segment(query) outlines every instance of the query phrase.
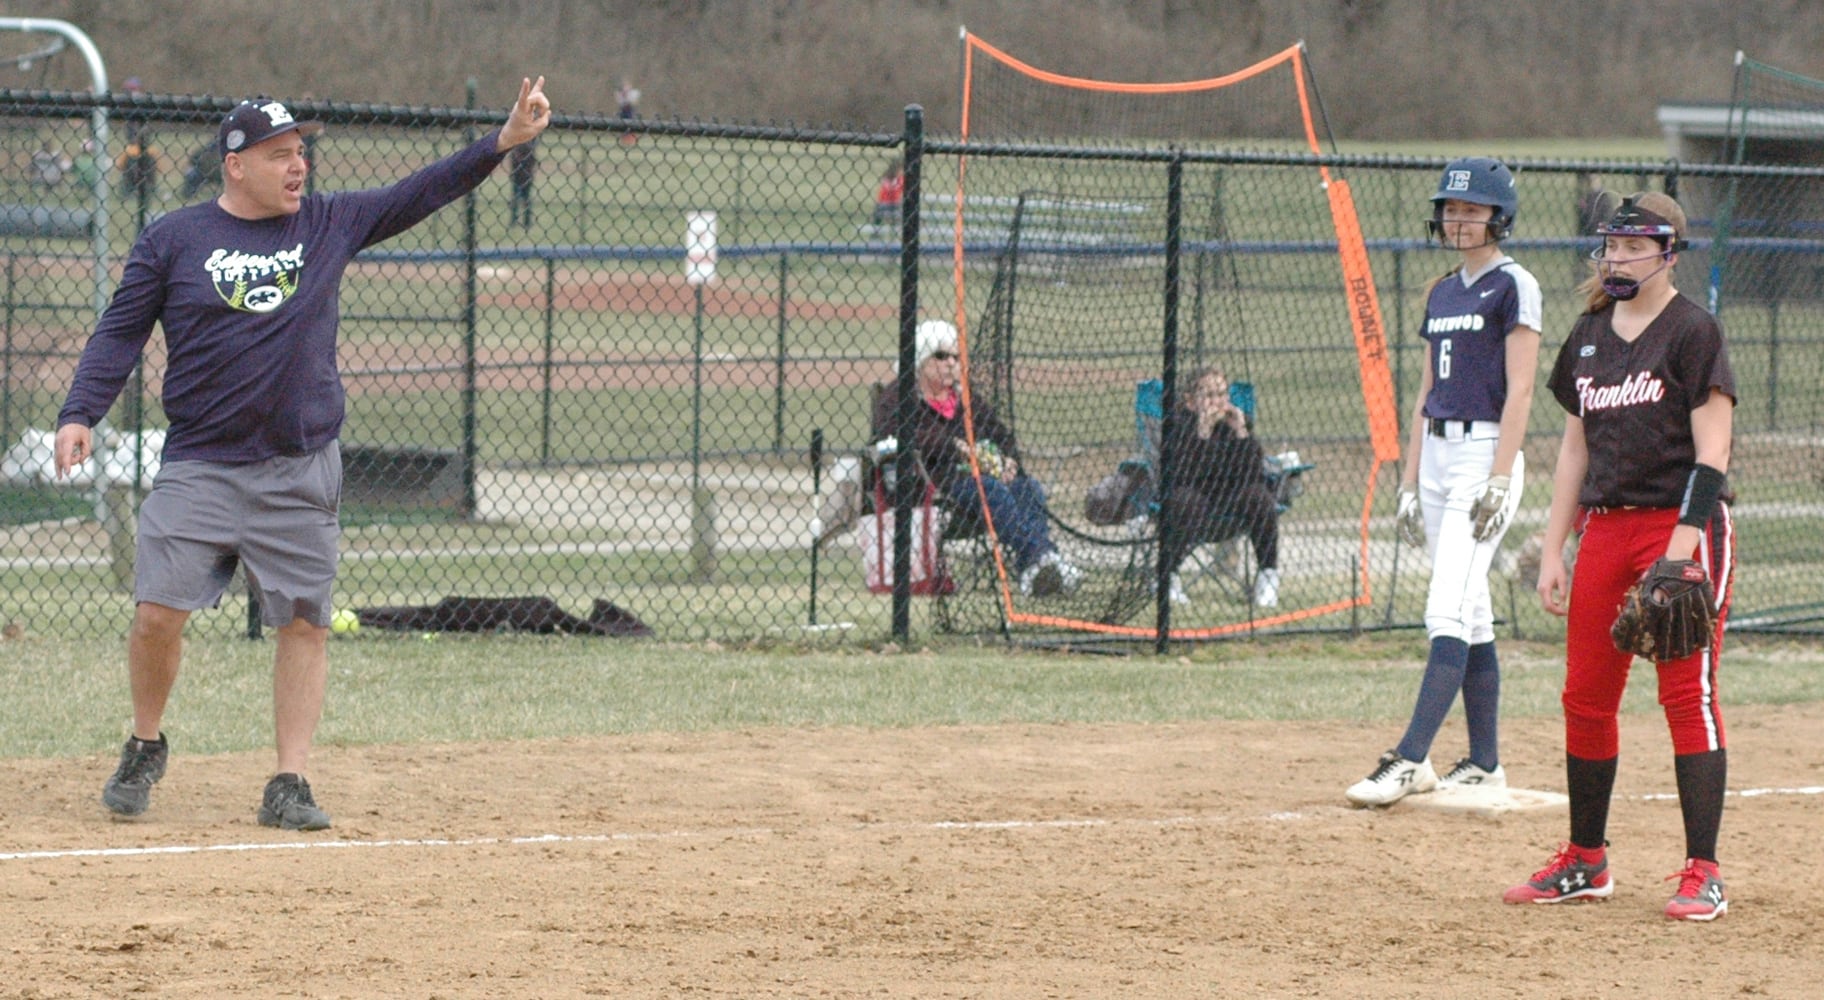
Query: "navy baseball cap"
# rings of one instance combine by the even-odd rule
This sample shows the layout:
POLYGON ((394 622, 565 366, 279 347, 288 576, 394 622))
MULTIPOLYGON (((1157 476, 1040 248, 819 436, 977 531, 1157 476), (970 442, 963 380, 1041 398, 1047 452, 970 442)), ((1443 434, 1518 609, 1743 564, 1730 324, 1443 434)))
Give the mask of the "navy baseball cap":
POLYGON ((321 123, 295 120, 282 103, 265 97, 256 97, 241 102, 224 118, 218 133, 218 151, 224 159, 229 153, 238 152, 273 137, 294 131, 306 136, 317 134, 323 129, 321 123))

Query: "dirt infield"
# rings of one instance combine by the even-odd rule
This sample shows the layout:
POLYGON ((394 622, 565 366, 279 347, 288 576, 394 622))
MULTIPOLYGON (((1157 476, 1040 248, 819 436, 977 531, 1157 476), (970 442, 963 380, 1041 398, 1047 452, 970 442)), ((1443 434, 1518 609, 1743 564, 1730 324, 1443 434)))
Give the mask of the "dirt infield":
MULTIPOLYGON (((1561 907, 1504 907, 1500 889, 1536 868, 1565 829, 1561 811, 1483 819, 1415 810, 1351 811, 1339 796, 1390 736, 1382 727, 1219 723, 746 732, 487 745, 325 748, 313 780, 338 826, 318 835, 262 830, 251 817, 267 756, 177 757, 143 821, 110 822, 95 799, 111 759, 0 761, 0 997, 921 997, 1504 997, 1816 996, 1824 934, 1815 918, 1824 883, 1814 862, 1824 811, 1817 740, 1824 705, 1736 710, 1731 789, 1769 791, 1731 798, 1722 836, 1732 911, 1713 925, 1672 924, 1659 915, 1683 849, 1665 733, 1657 715, 1628 716, 1611 836, 1618 889, 1610 902, 1561 907)), ((1538 718, 1506 725, 1507 765, 1519 782, 1561 789, 1556 721, 1538 718)), ((1439 748, 1462 744, 1453 721, 1439 748)))

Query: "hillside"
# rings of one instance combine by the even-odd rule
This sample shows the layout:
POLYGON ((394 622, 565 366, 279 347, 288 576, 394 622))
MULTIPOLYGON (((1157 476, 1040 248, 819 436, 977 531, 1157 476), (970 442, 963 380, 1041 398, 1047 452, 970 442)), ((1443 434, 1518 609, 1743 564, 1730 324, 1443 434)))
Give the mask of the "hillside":
MULTIPOLYGON (((1136 81, 1196 78, 1229 72, 1303 38, 1336 133, 1354 139, 1654 135, 1654 107, 1664 99, 1727 100, 1736 50, 1801 74, 1824 75, 1824 6, 1797 0, 1659 0, 1655 2, 1518 0, 1497 4, 1420 0, 709 0, 332 0, 283 9, 244 0, 22 0, 10 14, 71 20, 96 40, 115 86, 136 75, 154 92, 299 95, 392 103, 463 104, 467 78, 477 79, 482 104, 505 104, 518 75, 544 73, 560 110, 610 112, 623 77, 641 88, 643 115, 896 127, 906 103, 923 103, 935 130, 955 128, 960 24, 1034 65, 1067 74, 1136 81)), ((78 58, 69 56, 0 75, 7 86, 81 87, 87 82, 78 58)), ((16 53, 25 43, 13 36, 0 51, 16 53)))

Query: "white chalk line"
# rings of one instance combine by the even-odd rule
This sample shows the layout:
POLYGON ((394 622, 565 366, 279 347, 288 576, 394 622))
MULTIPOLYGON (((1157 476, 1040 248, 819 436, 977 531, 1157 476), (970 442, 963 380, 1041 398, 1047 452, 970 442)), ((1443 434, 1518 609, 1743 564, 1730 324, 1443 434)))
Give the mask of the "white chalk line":
MULTIPOLYGON (((1802 786, 1787 788, 1762 788, 1728 791, 1724 795, 1745 798, 1759 797, 1776 795, 1787 796, 1801 796, 1824 795, 1824 786, 1802 786)), ((1640 801, 1676 801, 1679 797, 1678 792, 1670 793, 1650 793, 1632 797, 1640 801)))
POLYGON ((113 848, 94 848, 0 853, 0 861, 43 860, 108 857, 130 857, 242 852, 411 847, 420 848, 441 847, 518 846, 546 844, 635 842, 693 838, 767 835, 775 832, 769 828, 735 828, 718 831, 677 831, 657 833, 628 833, 577 835, 546 834, 515 837, 501 837, 310 841, 113 848))
MULTIPOLYGON (((520 846, 646 842, 695 839, 719 839, 772 836, 779 832, 771 827, 738 827, 732 828, 644 833, 577 834, 551 834, 505 837, 300 841, 261 843, 203 844, 108 848, 86 848, 0 853, 0 862, 89 858, 119 858, 249 852, 405 848, 520 846)), ((1122 826, 1158 827, 1234 821, 1234 817, 1178 817, 1132 820, 1082 819, 957 821, 921 823, 856 823, 854 830, 986 831, 1036 829, 1108 828, 1122 826)), ((1278 820, 1303 818, 1298 813, 1277 813, 1267 818, 1278 820)))
MULTIPOLYGON (((202 844, 0 852, 0 862, 187 855, 252 852, 407 848, 454 848, 650 842, 674 840, 773 836, 779 832, 771 827, 737 827, 733 828, 645 833, 557 834, 500 837, 301 841, 258 843, 202 844)), ((872 823, 855 825, 856 830, 986 831, 1109 828, 1124 826, 1161 827, 1236 822, 1236 817, 1179 816, 1136 820, 1080 819, 948 821, 921 823, 872 823)), ((1758 788, 1729 791, 1725 795, 1741 798, 1824 795, 1824 786, 1758 788)), ((1308 814, 1292 811, 1278 811, 1260 817, 1266 821, 1285 822, 1310 818, 1308 814)), ((1629 797, 1637 801, 1677 800, 1677 793, 1651 793, 1629 797)))

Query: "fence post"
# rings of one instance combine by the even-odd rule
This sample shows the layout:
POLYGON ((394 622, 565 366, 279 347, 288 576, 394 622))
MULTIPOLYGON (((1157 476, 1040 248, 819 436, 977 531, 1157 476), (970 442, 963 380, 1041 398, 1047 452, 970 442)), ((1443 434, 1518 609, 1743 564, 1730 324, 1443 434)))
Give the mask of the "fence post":
MULTIPOLYGON (((262 613, 262 604, 258 593, 251 580, 247 580, 245 588, 247 599, 247 605, 245 627, 245 637, 252 640, 261 639, 263 634, 262 613)), ((243 567, 243 577, 245 572, 243 567)))
POLYGON ((1777 294, 1769 301, 1769 331, 1767 389, 1767 428, 1770 432, 1778 429, 1778 372, 1780 348, 1779 327, 1781 297, 1777 294))
MULTIPOLYGON (((809 542, 809 586, 808 625, 817 626, 817 604, 819 579, 820 519, 813 517, 813 523, 819 526, 813 530, 809 542)), ((824 437, 822 427, 812 430, 809 449, 809 458, 812 474, 813 504, 814 508, 821 508, 821 489, 824 437)))
MULTIPOLYGON (((1394 317, 1394 336, 1402 341, 1406 330, 1404 276, 1405 250, 1397 246, 1392 249, 1393 263, 1394 317)), ((1402 413, 1406 412, 1403 397, 1406 354, 1402 344, 1393 348, 1395 401, 1396 411, 1402 413)))
POLYGON ((904 116, 903 149, 905 184, 902 196, 900 239, 900 301, 896 411, 893 418, 895 438, 901 443, 894 458, 896 473, 894 498, 893 577, 891 628, 894 641, 907 642, 910 629, 910 566, 912 549, 911 520, 919 498, 915 495, 920 483, 910 431, 917 415, 916 328, 919 307, 918 298, 921 178, 924 129, 922 105, 907 105, 904 116))
MULTIPOLYGON (((461 414, 462 505, 461 514, 465 519, 473 519, 477 509, 475 482, 477 399, 477 246, 476 193, 472 190, 464 197, 463 246, 464 269, 463 320, 463 380, 461 414)), ((477 103, 477 80, 469 78, 466 85, 467 108, 473 110, 477 103)), ((476 141, 475 129, 472 124, 465 130, 468 142, 476 141)))
POLYGON ((545 269, 544 300, 544 342, 541 427, 541 466, 548 466, 550 462, 551 423, 554 370, 554 280, 555 258, 548 255, 544 257, 545 269))
POLYGON ((11 431, 13 368, 13 340, 16 284, 15 271, 16 252, 9 250, 6 255, 6 286, 4 308, 4 360, 0 362, 0 448, 9 447, 13 439, 11 431))
POLYGON ((785 434, 784 427, 785 390, 787 350, 789 254, 781 252, 779 259, 779 269, 777 303, 777 345, 775 360, 774 438, 773 450, 775 455, 783 455, 785 434))
POLYGON ((703 486, 701 475, 704 341, 704 283, 696 280, 693 284, 694 297, 691 440, 691 582, 701 584, 713 582, 716 571, 716 513, 714 495, 703 486))
MULTIPOLYGON (((1159 499, 1165 501, 1174 485, 1176 456, 1171 443, 1173 427, 1177 419, 1178 343, 1182 206, 1183 152, 1176 149, 1167 167, 1167 189, 1163 303, 1162 358, 1162 409, 1159 499)), ((1169 645, 1171 612, 1169 579, 1173 568, 1165 560, 1167 526, 1162 521, 1157 532, 1154 585, 1156 617, 1154 653, 1164 655, 1169 645)))

